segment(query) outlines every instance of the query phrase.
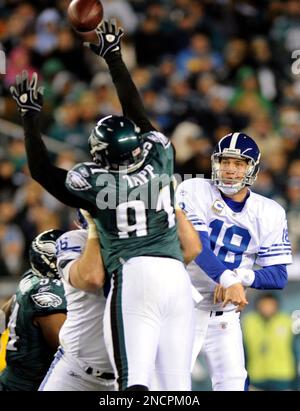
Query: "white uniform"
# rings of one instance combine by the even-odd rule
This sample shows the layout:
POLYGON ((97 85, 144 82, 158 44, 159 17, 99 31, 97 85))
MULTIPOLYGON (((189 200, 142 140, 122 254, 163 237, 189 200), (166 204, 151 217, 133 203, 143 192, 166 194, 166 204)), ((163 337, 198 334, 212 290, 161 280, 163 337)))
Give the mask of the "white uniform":
MULTIPOLYGON (((241 212, 234 212, 224 201, 220 192, 211 181, 199 178, 183 181, 178 187, 176 195, 177 202, 184 211, 196 230, 207 232, 210 239, 212 250, 221 262, 230 270, 241 268, 252 269, 254 264, 264 267, 279 264, 290 264, 292 260, 291 247, 288 238, 287 223, 284 209, 274 201, 252 192, 241 212)), ((243 390, 247 376, 244 363, 244 355, 239 315, 232 304, 222 308, 221 304, 213 304, 213 296, 216 283, 205 274, 196 263, 192 262, 188 265, 187 269, 191 277, 193 285, 200 291, 204 298, 196 307, 196 336, 193 353, 193 365, 201 348, 206 358, 214 390, 243 390)))
POLYGON ((66 233, 57 240, 57 248, 58 252, 57 261, 59 272, 63 279, 67 304, 67 318, 59 333, 60 347, 46 377, 41 385, 40 390, 47 391, 111 391, 115 389, 115 383, 113 377, 113 370, 105 346, 103 332, 103 318, 106 301, 102 290, 95 292, 86 292, 72 287, 65 279, 74 260, 78 259, 83 251, 87 240, 87 230, 75 230, 66 233))

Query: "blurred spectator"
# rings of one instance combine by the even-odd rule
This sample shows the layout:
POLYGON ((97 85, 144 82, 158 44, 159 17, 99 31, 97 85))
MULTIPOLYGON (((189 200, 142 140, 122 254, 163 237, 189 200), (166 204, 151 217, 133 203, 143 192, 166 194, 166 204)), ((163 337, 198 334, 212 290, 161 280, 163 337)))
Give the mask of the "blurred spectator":
POLYGON ((243 319, 243 331, 246 354, 246 365, 249 375, 251 385, 257 389, 275 391, 295 389, 295 381, 297 374, 296 368, 297 364, 295 356, 295 338, 292 332, 292 320, 290 315, 280 311, 278 298, 273 294, 263 294, 257 299, 255 312, 246 315, 243 319))
POLYGON ((184 49, 177 55, 176 60, 177 71, 184 77, 188 77, 190 75, 194 75, 198 73, 209 72, 216 69, 220 67, 222 63, 222 59, 220 55, 216 52, 211 49, 211 45, 209 39, 205 34, 201 33, 196 33, 191 36, 190 42, 188 47, 184 49))
POLYGON ((80 115, 79 106, 74 102, 68 102, 59 107, 55 112, 55 116, 56 122, 49 131, 49 135, 55 139, 59 141, 65 141, 76 147, 85 147, 87 144, 87 139, 84 135, 83 125, 80 122, 80 115))
POLYGON ((14 222, 14 219, 16 215, 16 209, 10 201, 5 200, 0 203, 0 259, 1 275, 9 275, 17 277, 20 273, 23 267, 24 238, 20 229, 14 222))
POLYGON ((48 8, 50 9, 46 9, 38 16, 36 24, 37 37, 36 50, 42 55, 46 55, 55 49, 58 43, 58 39, 59 25, 61 19, 59 14, 57 10, 53 8, 48 8))
POLYGON ((138 23, 137 17, 133 10, 129 1, 125 0, 102 0, 104 11, 104 18, 108 19, 109 18, 117 18, 128 34, 130 34, 134 32, 138 23))
POLYGON ((9 55, 9 58, 7 66, 7 73, 5 77, 5 84, 7 87, 11 85, 15 82, 16 75, 20 73, 22 70, 26 69, 31 77, 31 75, 38 70, 32 66, 30 60, 30 55, 29 51, 25 48, 20 46, 13 49, 9 55))
POLYGON ((262 94, 260 90, 254 70, 250 66, 245 66, 238 71, 237 75, 237 79, 238 87, 235 92, 230 103, 231 105, 237 112, 251 116, 254 116, 258 113, 262 112, 268 115, 272 114, 273 110, 273 106, 262 94))

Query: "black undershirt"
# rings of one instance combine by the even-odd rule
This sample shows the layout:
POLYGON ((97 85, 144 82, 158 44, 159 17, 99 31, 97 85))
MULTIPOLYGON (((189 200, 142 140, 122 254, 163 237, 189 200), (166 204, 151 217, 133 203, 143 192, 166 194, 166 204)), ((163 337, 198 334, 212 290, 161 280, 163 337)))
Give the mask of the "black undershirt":
MULTIPOLYGON (((41 137, 39 121, 39 113, 33 111, 26 113, 23 120, 25 139, 25 145, 29 168, 32 178, 44 187, 48 192, 65 205, 76 208, 82 208, 89 211, 93 215, 95 212, 96 206, 88 201, 74 195, 66 188, 65 183, 67 171, 53 165, 50 160, 47 149, 41 137)), ((106 61, 109 67, 109 70, 116 88, 122 108, 124 116, 130 118, 141 130, 141 134, 156 130, 147 117, 141 98, 121 57, 120 53, 115 53, 107 57, 106 61)))

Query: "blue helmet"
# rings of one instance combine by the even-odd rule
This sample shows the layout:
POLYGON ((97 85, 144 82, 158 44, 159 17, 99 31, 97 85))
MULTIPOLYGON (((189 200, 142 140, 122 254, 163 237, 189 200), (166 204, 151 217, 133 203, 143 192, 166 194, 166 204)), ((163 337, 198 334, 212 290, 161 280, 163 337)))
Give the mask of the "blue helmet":
POLYGON ((234 194, 238 192, 246 186, 251 186, 256 179, 259 169, 260 151, 254 140, 246 134, 238 132, 234 132, 223 137, 216 146, 211 157, 212 165, 212 180, 219 189, 226 194, 234 194), (220 177, 220 159, 225 157, 235 158, 239 159, 246 160, 248 164, 245 174, 242 180, 233 181, 233 184, 224 183, 220 177))

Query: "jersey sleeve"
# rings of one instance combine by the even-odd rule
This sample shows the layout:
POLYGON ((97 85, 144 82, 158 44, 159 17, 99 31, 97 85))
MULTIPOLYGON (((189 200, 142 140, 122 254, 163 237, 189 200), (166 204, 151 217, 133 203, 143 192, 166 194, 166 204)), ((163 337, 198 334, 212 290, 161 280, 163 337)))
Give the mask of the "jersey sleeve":
POLYGON ((265 235, 264 236, 262 232, 262 239, 259 250, 257 254, 256 263, 263 267, 274 265, 285 264, 292 264, 292 253, 291 246, 288 235, 288 231, 286 215, 284 210, 281 206, 276 209, 269 210, 272 217, 272 224, 271 221, 265 235))
POLYGON ((95 196, 93 180, 96 173, 102 170, 95 163, 93 168, 91 165, 89 165, 93 163, 80 163, 73 167, 68 173, 66 179, 65 184, 68 190, 73 194, 85 200, 90 202, 94 206, 95 204, 95 196))
POLYGON ((156 131, 151 131, 153 132, 148 133, 146 137, 148 140, 155 144, 159 144, 161 146, 166 150, 170 148, 171 146, 171 142, 165 135, 160 132, 156 131))
POLYGON ((192 179, 181 182, 177 188, 176 193, 176 206, 183 210, 186 215, 188 219, 194 226, 195 230, 208 232, 207 221, 205 210, 199 205, 195 198, 195 188, 192 179))
POLYGON ((68 282, 70 268, 73 262, 79 258, 84 250, 87 238, 87 234, 86 230, 73 230, 75 231, 70 231, 62 235, 56 242, 57 263, 58 271, 59 275, 63 278, 68 282))
POLYGON ((61 280, 55 279, 46 278, 40 280, 31 291, 29 296, 31 305, 33 309, 33 316, 42 316, 57 313, 67 313, 67 305, 64 293, 64 288, 61 280))

